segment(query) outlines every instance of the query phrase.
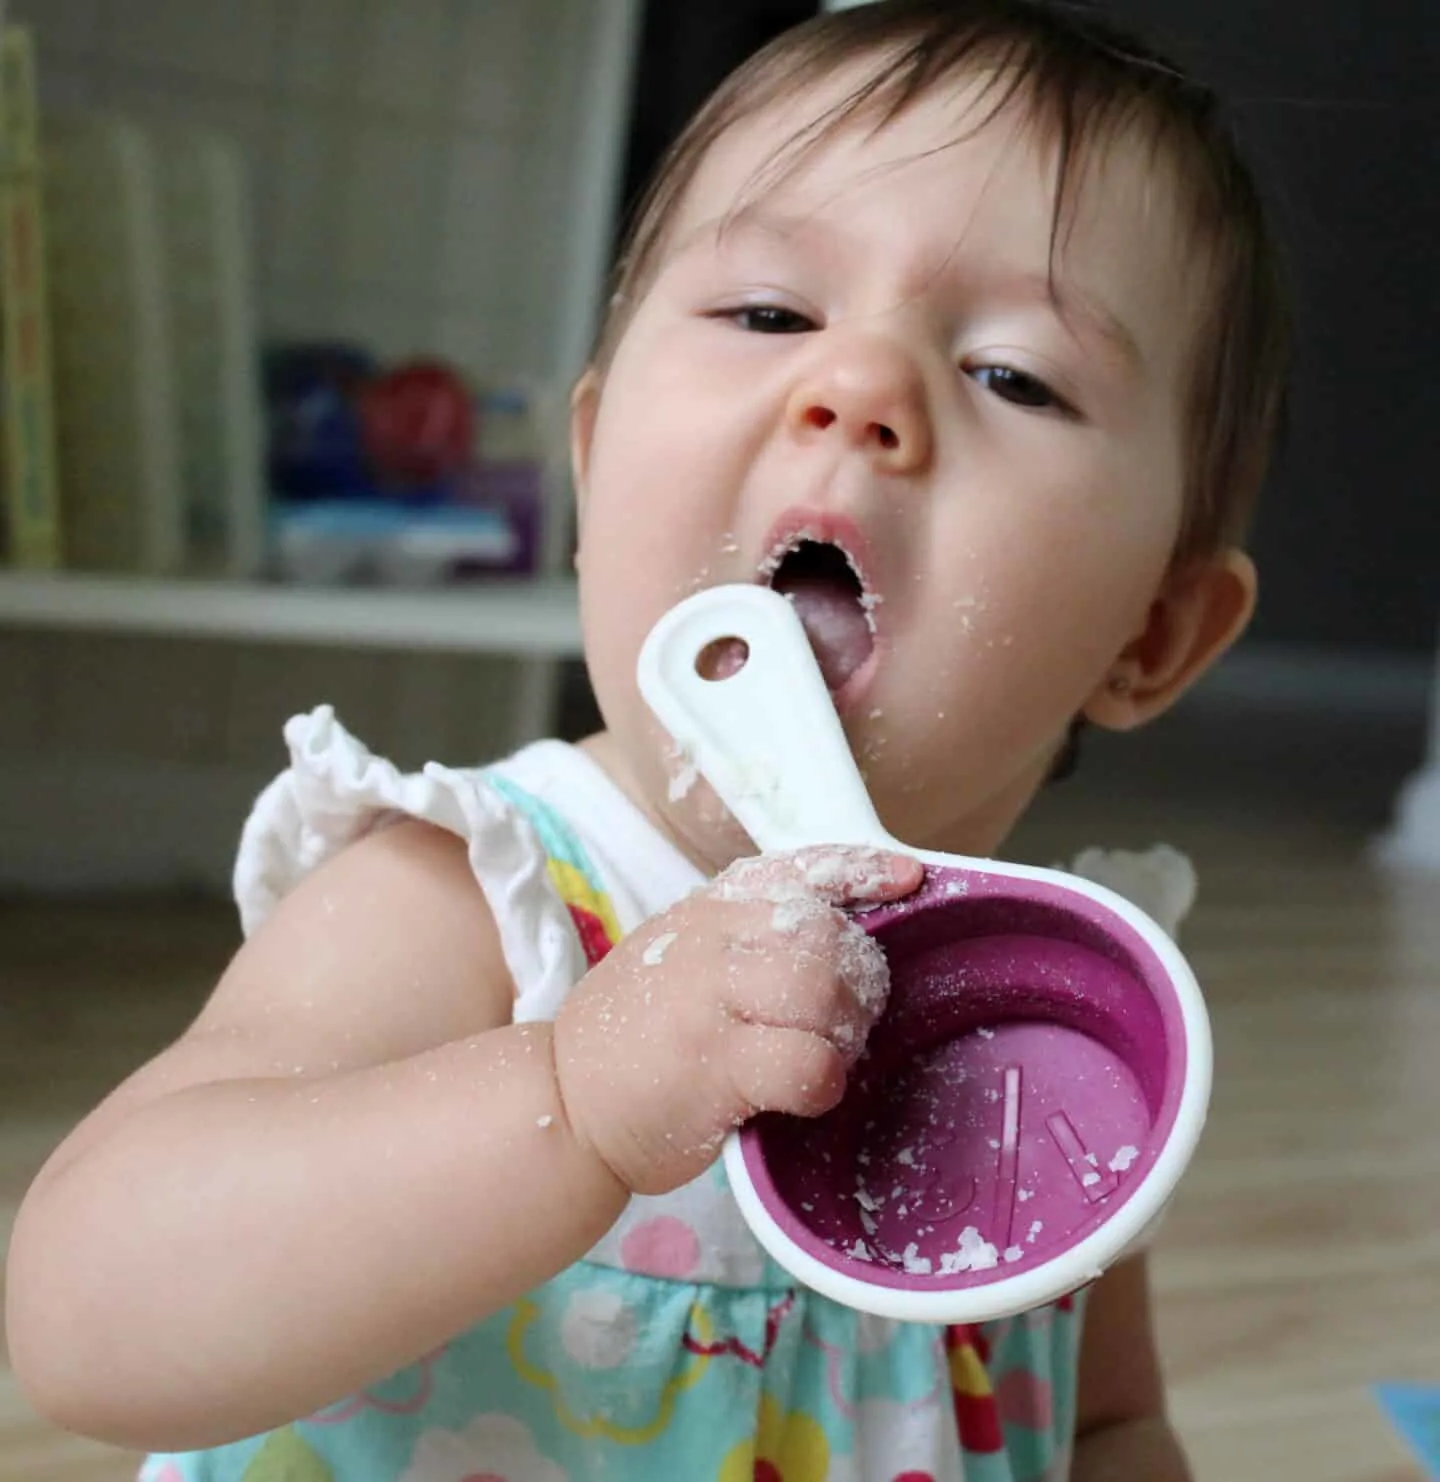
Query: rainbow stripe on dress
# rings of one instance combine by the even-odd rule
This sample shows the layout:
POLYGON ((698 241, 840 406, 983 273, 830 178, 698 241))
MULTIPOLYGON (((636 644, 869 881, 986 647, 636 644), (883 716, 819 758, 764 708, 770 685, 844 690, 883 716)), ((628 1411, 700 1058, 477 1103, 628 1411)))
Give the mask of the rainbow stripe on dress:
POLYGON ((486 781, 521 813, 531 825, 546 856, 549 879, 569 913, 580 940, 589 967, 595 967, 623 936, 614 909, 598 870, 581 843, 562 818, 543 801, 511 781, 492 772, 487 774, 486 781))

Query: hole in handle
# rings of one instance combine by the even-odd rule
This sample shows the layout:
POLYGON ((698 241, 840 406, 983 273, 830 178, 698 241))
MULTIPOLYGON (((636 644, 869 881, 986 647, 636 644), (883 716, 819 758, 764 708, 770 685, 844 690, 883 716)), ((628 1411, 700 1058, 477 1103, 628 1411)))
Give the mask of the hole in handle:
POLYGON ((696 658, 695 667, 697 674, 707 682, 719 682, 730 678, 742 671, 749 659, 749 646, 742 638, 732 636, 715 640, 706 646, 696 658))

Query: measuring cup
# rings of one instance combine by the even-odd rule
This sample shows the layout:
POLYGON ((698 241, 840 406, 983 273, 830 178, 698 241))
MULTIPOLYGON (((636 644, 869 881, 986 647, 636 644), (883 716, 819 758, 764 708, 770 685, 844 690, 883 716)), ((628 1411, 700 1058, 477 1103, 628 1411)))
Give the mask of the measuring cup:
POLYGON ((952 1324, 993 1320, 1044 1305, 1091 1282, 1142 1241, 1157 1220, 1194 1152, 1209 1104, 1212 1055, 1208 1019, 1195 978, 1169 936, 1135 906, 1104 887, 1061 872, 914 849, 888 835, 874 811, 800 621, 787 599, 758 585, 705 590, 669 612, 651 632, 638 663, 640 691, 659 720, 763 853, 845 843, 908 853, 926 865, 925 882, 915 896, 855 917, 886 953, 892 981, 890 998, 838 1107, 818 1119, 762 1114, 727 1140, 724 1163, 741 1213, 765 1250, 803 1284, 854 1308, 894 1319, 952 1324), (749 650, 743 667, 725 679, 707 679, 698 666, 707 648, 737 639, 749 650))

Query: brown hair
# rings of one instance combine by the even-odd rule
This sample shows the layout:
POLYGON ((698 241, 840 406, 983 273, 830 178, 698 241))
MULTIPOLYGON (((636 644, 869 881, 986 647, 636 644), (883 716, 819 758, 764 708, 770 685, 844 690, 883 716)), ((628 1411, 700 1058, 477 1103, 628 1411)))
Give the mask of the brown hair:
POLYGON ((874 63, 852 92, 773 153, 770 166, 784 172, 853 121, 869 118, 880 129, 922 96, 982 72, 994 100, 987 121, 1015 100, 1058 148, 1051 258, 1086 155, 1119 136, 1141 136, 1173 175, 1198 256, 1208 270, 1209 306, 1193 350, 1187 407, 1189 485, 1176 559, 1213 552, 1242 539, 1283 417, 1289 338, 1289 310, 1279 255, 1257 187, 1211 92, 1188 78, 1172 63, 1088 8, 1042 0, 881 0, 814 19, 782 35, 729 76, 673 144, 637 209, 618 262, 614 293, 595 357, 602 370, 659 266, 678 208, 711 146, 735 124, 848 68, 874 63))

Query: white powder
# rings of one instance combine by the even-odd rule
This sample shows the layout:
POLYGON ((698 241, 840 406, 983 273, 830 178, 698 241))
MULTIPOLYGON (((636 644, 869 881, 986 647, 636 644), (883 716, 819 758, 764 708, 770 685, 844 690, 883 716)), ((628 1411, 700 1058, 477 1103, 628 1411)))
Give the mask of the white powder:
POLYGON ((784 901, 774 906, 772 916, 772 927, 777 933, 787 936, 797 935, 808 920, 813 919, 825 910, 822 904, 811 900, 800 899, 792 901, 784 901))
POLYGON ((1027 1202, 1034 1197, 1032 1190, 1026 1189, 1020 1189, 1017 1196, 1020 1203, 1027 1202))
POLYGON ((997 1263, 998 1258, 995 1246, 982 1238, 976 1228, 972 1226, 963 1231, 960 1240, 960 1252, 970 1258, 972 1270, 992 1269, 997 1263))
POLYGON ((1096 1155, 1092 1152, 1085 1153, 1085 1160, 1093 1167, 1098 1166, 1098 1160, 1096 1155))
POLYGON ((1030 1227, 1027 1237, 1028 1243, 1033 1243, 1043 1230, 1044 1226, 1042 1221, 1035 1220, 1030 1227))
MULTIPOLYGON (((877 594, 867 592, 862 593, 859 599, 859 604, 864 613, 867 626, 872 635, 878 633, 878 628, 874 614, 874 610, 883 603, 883 598, 877 594)), ((851 565, 855 565, 852 560, 851 565)))
POLYGON ((1135 1146, 1127 1145, 1119 1149, 1109 1164, 1110 1172, 1121 1173, 1127 1171, 1139 1156, 1139 1150, 1135 1146))
POLYGON ((670 780, 668 788, 668 799, 672 804, 684 800, 699 782, 699 770, 688 755, 682 754, 677 770, 670 780))
POLYGON ((537 1119, 537 1126, 542 1129, 548 1129, 554 1124, 554 1116, 546 1114, 537 1119))
POLYGON ((903 1166, 913 1167, 915 1163, 913 1149, 913 1147, 907 1146, 899 1151, 896 1156, 897 1162, 903 1166))
POLYGON ((851 1258, 868 1262, 873 1259, 871 1252, 863 1240, 856 1239, 846 1252, 851 1258))
POLYGON ((808 884, 819 890, 831 890, 854 881, 863 893, 884 885, 890 876, 887 859, 880 851, 865 849, 849 851, 821 851, 806 863, 805 878, 808 884))
POLYGON ((905 1249, 902 1255, 903 1266, 906 1272, 913 1275, 930 1275, 933 1270, 933 1264, 930 1259, 919 1255, 917 1243, 911 1242, 905 1249))
POLYGON ((1082 1179, 1082 1186, 1088 1188, 1095 1186, 1101 1182, 1101 1177, 1099 1173, 1092 1171, 1086 1173, 1082 1179))
POLYGON ((810 542, 818 542, 819 538, 813 531, 802 528, 767 554, 758 566, 757 573, 760 578, 767 581, 776 573, 786 557, 803 543, 810 542))
POLYGON ((977 1031, 980 1037, 988 1041, 995 1039, 995 1030, 985 1027, 980 1027, 977 1031))
POLYGON ((1018 1246, 1009 1246, 1004 1253, 1003 1258, 1006 1263, 1014 1263, 1024 1258, 1024 1251, 1022 1247, 1018 1246))
POLYGON ((999 1256, 995 1246, 982 1238, 975 1226, 968 1226, 962 1231, 956 1251, 941 1254, 941 1274, 957 1274, 962 1272, 992 1269, 998 1264, 999 1256))
POLYGON ((862 1183, 857 1188, 855 1199, 864 1210, 873 1212, 881 1207, 881 1202, 871 1195, 862 1183))
POLYGON ((646 948, 642 959, 645 966, 650 967, 657 967, 663 962, 667 952, 678 938, 677 933, 669 932, 658 937, 646 948))

